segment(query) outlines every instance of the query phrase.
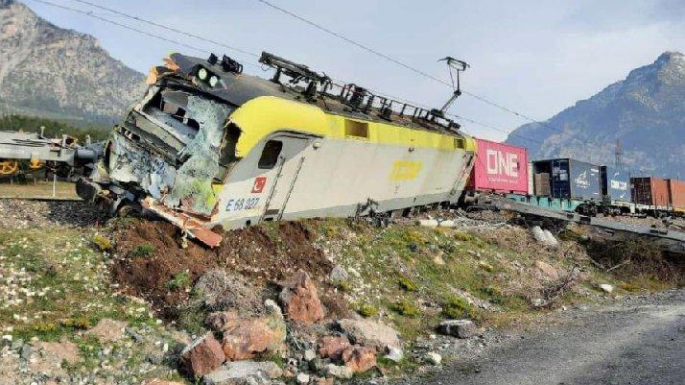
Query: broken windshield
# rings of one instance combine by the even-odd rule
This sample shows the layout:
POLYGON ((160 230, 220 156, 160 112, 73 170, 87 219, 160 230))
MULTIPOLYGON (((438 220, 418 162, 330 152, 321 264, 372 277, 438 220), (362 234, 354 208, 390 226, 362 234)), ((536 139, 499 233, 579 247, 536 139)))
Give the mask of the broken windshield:
POLYGON ((235 144, 240 133, 234 126, 226 127, 228 116, 232 110, 231 106, 186 91, 167 88, 152 87, 146 97, 132 113, 129 120, 143 137, 155 139, 151 143, 162 142, 175 150, 171 151, 160 151, 160 146, 148 147, 149 140, 143 140, 137 135, 130 135, 128 130, 121 130, 123 136, 115 136, 112 141, 117 155, 111 170, 111 176, 120 182, 133 182, 137 184, 153 197, 168 206, 207 216, 211 215, 217 200, 212 184, 221 182, 234 162, 235 144))

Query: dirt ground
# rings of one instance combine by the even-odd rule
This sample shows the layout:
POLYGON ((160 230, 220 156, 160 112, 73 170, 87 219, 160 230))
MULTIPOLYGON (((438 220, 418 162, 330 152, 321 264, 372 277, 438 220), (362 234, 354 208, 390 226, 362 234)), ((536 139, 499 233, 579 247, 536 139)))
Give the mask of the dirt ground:
POLYGON ((137 221, 117 225, 115 242, 117 257, 112 269, 115 280, 123 284, 130 293, 147 299, 152 302, 164 318, 173 319, 178 316, 178 306, 186 303, 193 294, 189 285, 174 287, 169 284, 181 274, 188 274, 188 283, 193 283, 207 271, 218 268, 245 278, 260 292, 277 289, 278 285, 298 270, 303 270, 309 273, 319 289, 324 304, 329 309, 331 318, 345 316, 347 309, 344 299, 326 282, 333 265, 326 258, 321 250, 314 246, 312 233, 300 222, 286 222, 267 227, 252 227, 227 233, 221 246, 216 249, 209 249, 190 241, 183 249, 181 233, 177 228, 166 222, 137 221), (137 256, 140 245, 151 245, 149 255, 137 256))

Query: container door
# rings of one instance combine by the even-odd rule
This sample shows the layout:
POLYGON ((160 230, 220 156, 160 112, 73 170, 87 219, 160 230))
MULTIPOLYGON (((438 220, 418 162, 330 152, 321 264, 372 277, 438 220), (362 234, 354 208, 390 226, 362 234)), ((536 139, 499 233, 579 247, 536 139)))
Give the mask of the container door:
POLYGON ((289 199, 305 160, 304 153, 309 144, 309 139, 296 136, 284 135, 280 135, 268 141, 265 145, 264 150, 258 164, 258 168, 271 168, 274 182, 268 186, 269 190, 263 213, 260 221, 280 220, 287 205, 289 199))

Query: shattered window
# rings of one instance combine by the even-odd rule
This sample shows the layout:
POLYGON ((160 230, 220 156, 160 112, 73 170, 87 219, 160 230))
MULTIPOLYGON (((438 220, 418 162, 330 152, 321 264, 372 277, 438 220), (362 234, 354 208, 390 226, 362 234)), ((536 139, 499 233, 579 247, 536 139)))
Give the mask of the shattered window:
POLYGON ((216 176, 220 174, 219 160, 221 143, 224 136, 224 125, 230 110, 228 106, 191 95, 188 99, 186 113, 187 117, 199 123, 199 130, 180 155, 184 157, 185 161, 178 169, 174 186, 170 193, 166 198, 166 203, 172 206, 179 207, 204 215, 210 215, 217 200, 212 185, 216 176))
POLYGON ((258 163, 258 168, 263 169, 271 169, 275 166, 277 162, 283 146, 283 144, 281 141, 269 140, 265 145, 258 163))
POLYGON ((197 119, 188 112, 189 106, 188 107, 189 94, 185 92, 166 89, 155 95, 145 107, 144 112, 163 124, 165 127, 170 128, 173 134, 184 142, 187 142, 193 139, 200 129, 200 125, 197 119))

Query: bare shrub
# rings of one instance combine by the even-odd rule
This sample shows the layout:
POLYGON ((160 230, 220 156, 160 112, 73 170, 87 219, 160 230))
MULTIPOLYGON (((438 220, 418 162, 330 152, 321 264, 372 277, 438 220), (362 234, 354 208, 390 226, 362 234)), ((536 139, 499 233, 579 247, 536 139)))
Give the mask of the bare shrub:
POLYGON ((261 290, 245 281, 245 279, 239 276, 228 274, 225 270, 219 269, 214 269, 207 272, 199 278, 194 288, 194 293, 197 299, 202 302, 203 306, 211 311, 239 310, 242 312, 250 312, 257 314, 263 313, 264 308, 261 298, 261 290))

